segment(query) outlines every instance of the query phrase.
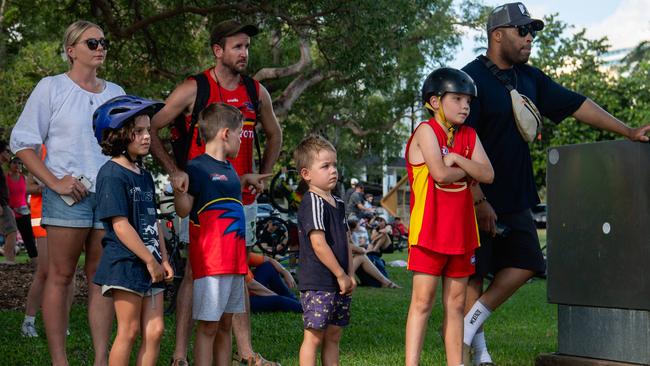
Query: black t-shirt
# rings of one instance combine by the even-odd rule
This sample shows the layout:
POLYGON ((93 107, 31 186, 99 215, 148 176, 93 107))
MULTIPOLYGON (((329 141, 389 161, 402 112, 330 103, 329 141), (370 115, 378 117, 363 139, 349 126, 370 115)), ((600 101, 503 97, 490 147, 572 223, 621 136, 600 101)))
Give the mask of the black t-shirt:
MULTIPOLYGON (((97 176, 97 216, 103 222, 106 233, 102 242, 104 247, 100 263, 93 280, 98 285, 115 285, 125 287, 140 292, 145 292, 152 286, 151 278, 144 262, 122 243, 117 236, 112 225, 112 217, 126 217, 131 225, 139 235, 145 246, 152 254, 158 262, 162 262, 161 250, 159 241, 155 199, 155 187, 152 177, 147 171, 143 170, 138 174, 112 161, 108 161, 100 169, 97 176)), ((164 283, 155 283, 153 287, 162 287, 164 283)))
POLYGON ((300 249, 300 267, 298 273, 299 290, 303 291, 310 290, 316 290, 333 292, 340 290, 335 275, 317 258, 308 235, 314 230, 324 231, 327 242, 341 267, 347 274, 348 268, 348 247, 347 234, 348 228, 345 216, 345 206, 342 200, 334 196, 336 203, 336 208, 320 196, 312 192, 307 192, 303 197, 298 212, 298 222, 300 249))
MULTIPOLYGON (((530 208, 540 202, 535 183, 529 146, 520 135, 514 119, 510 94, 504 86, 480 60, 476 59, 463 68, 475 81, 478 91, 478 97, 472 100, 470 114, 465 123, 475 129, 483 145, 495 171, 495 178, 492 184, 482 184, 481 187, 488 200, 497 213, 511 213, 530 208)), ((557 123, 574 113, 587 98, 568 89, 555 82, 539 69, 524 64, 515 66, 511 69, 501 71, 510 79, 510 83, 522 94, 530 98, 535 104, 542 115, 557 123)))
POLYGON ((360 215, 362 210, 358 208, 358 204, 359 204, 363 205, 365 201, 364 193, 356 191, 354 191, 351 195, 347 204, 348 204, 348 211, 358 216, 360 215))

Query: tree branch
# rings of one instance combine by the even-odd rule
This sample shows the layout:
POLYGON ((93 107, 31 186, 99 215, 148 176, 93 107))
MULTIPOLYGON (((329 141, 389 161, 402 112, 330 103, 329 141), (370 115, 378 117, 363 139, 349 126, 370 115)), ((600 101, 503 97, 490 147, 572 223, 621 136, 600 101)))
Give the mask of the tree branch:
POLYGON ((179 6, 175 8, 163 11, 158 14, 137 21, 125 28, 120 25, 114 17, 110 6, 106 0, 92 0, 92 4, 99 10, 99 16, 103 19, 108 28, 115 37, 124 39, 129 38, 138 31, 154 23, 185 13, 190 13, 200 15, 206 15, 218 12, 222 12, 235 10, 243 14, 253 14, 257 12, 258 8, 250 2, 246 1, 230 4, 223 4, 207 7, 183 6, 179 6))
POLYGON ((312 59, 310 53, 309 43, 306 39, 302 38, 300 40, 300 59, 294 64, 286 67, 278 68, 263 68, 255 74, 254 79, 259 81, 271 79, 277 79, 298 74, 312 64, 312 59))
POLYGON ((300 95, 308 88, 334 75, 334 72, 323 73, 319 70, 314 70, 306 77, 303 73, 297 77, 287 86, 283 92, 273 103, 275 113, 278 118, 282 119, 286 117, 293 104, 300 95))
POLYGON ((331 116, 329 120, 330 123, 340 127, 348 128, 352 133, 354 135, 358 137, 364 137, 368 135, 371 131, 363 129, 356 121, 350 120, 342 120, 333 116, 331 116))

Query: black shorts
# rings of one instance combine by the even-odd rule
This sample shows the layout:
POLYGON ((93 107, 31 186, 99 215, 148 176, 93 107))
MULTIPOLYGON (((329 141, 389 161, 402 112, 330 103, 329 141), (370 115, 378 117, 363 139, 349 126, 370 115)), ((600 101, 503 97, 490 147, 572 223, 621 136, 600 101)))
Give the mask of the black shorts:
POLYGON ((491 273, 495 274, 503 268, 517 268, 529 270, 538 274, 546 272, 546 264, 540 247, 539 240, 531 211, 527 209, 516 213, 498 215, 497 225, 509 228, 509 233, 504 236, 498 235, 494 237, 484 232, 480 233, 481 246, 476 249, 476 271, 474 276, 483 277, 491 273))

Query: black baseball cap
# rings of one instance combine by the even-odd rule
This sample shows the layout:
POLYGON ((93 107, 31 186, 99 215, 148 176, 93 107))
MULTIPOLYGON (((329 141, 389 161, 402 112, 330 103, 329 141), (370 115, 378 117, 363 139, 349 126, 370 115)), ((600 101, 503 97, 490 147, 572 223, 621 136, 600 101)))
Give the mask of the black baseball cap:
POLYGON ((230 19, 221 22, 217 24, 212 32, 211 37, 211 45, 220 43, 223 39, 236 34, 240 33, 244 33, 251 37, 255 36, 259 33, 259 29, 255 26, 250 24, 242 24, 234 19, 230 19))
POLYGON ((487 23, 487 31, 489 35, 495 28, 510 26, 519 26, 531 24, 534 30, 539 31, 544 28, 544 24, 542 20, 530 18, 530 14, 524 4, 520 2, 513 3, 509 3, 496 7, 490 14, 487 23))

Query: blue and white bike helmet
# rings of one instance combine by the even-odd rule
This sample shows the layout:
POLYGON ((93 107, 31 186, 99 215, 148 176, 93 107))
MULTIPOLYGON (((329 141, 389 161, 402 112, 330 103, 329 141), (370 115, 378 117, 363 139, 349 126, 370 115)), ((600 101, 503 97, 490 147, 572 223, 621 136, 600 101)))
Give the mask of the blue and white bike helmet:
POLYGON ((152 116, 160 110, 165 104, 161 102, 147 99, 131 95, 122 95, 109 100, 97 108, 93 115, 93 129, 98 142, 101 144, 104 130, 109 129, 117 129, 122 127, 124 123, 140 115, 146 114, 152 116))

